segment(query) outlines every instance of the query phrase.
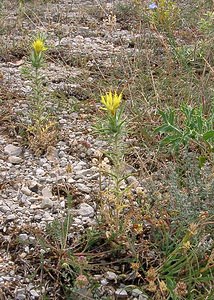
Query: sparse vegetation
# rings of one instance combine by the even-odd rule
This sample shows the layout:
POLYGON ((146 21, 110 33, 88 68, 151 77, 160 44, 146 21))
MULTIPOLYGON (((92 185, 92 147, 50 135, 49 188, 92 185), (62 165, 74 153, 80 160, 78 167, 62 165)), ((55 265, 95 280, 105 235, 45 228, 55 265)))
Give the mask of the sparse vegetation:
MULTIPOLYGON (((13 17, 5 17, 13 5, 8 1, 3 1, 0 5, 1 42, 0 61, 2 68, 0 72, 0 135, 24 145, 35 158, 34 164, 48 164, 47 173, 51 174, 48 181, 58 204, 51 208, 53 218, 49 218, 43 227, 32 218, 34 224, 11 225, 3 209, 0 237, 0 256, 8 255, 15 266, 12 274, 19 275, 37 287, 39 297, 28 294, 29 299, 122 299, 115 293, 119 289, 125 293, 124 299, 139 299, 132 294, 135 288, 148 300, 212 300, 214 296, 214 233, 214 95, 213 18, 214 2, 209 0, 201 1, 151 1, 123 0, 110 4, 105 1, 94 1, 81 4, 77 1, 67 4, 62 1, 27 1, 19 0, 13 17), (79 161, 87 162, 97 174, 82 178, 91 181, 90 189, 82 193, 74 188, 75 183, 82 185, 81 169, 72 177, 73 168, 70 162, 74 157, 79 161), (93 207, 92 218, 81 226, 76 222, 79 205, 88 201, 93 207), (49 151, 60 141, 64 143, 58 160, 54 157, 52 165, 48 163, 49 151), (17 238, 23 232, 34 239, 26 253, 26 242, 17 238), (108 272, 114 272, 115 277, 102 282, 108 272), (98 145, 91 151, 93 141, 99 141, 98 145), (15 83, 9 77, 15 72, 15 83), (68 158, 65 164, 61 164, 66 154, 68 158), (29 44, 31 56, 29 60, 29 44)), ((16 291, 12 285, 0 285, 0 299, 14 299, 16 291)), ((13 184, 3 180, 0 184, 2 190, 13 184)), ((30 197, 29 204, 36 211, 37 207, 30 197)), ((44 174, 40 184, 44 184, 44 174)), ((15 183, 15 191, 20 190, 15 183)), ((31 171, 29 178, 34 178, 31 171)))

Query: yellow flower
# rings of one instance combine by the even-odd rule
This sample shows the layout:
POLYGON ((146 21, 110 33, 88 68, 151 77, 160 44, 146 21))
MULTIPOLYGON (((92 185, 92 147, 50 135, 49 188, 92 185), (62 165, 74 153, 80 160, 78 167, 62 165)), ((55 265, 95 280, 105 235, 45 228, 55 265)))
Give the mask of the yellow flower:
POLYGON ((101 103, 104 104, 105 107, 101 109, 109 111, 113 116, 115 115, 118 108, 121 102, 122 97, 122 93, 119 94, 119 95, 115 92, 113 95, 112 92, 107 93, 105 94, 107 95, 101 96, 101 103))
POLYGON ((44 43, 42 39, 40 38, 39 38, 35 40, 32 45, 33 49, 34 50, 36 54, 40 54, 42 52, 47 50, 47 49, 44 45, 44 43))
POLYGON ((190 249, 191 245, 190 241, 186 241, 188 242, 184 242, 182 246, 182 248, 186 251, 190 249))

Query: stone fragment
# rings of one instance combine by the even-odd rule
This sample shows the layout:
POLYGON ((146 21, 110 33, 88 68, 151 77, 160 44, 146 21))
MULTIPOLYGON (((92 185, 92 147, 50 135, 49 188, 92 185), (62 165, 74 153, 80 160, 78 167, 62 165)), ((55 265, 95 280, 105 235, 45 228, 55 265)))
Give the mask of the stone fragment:
POLYGON ((132 290, 132 295, 133 297, 137 297, 142 294, 144 293, 139 289, 136 288, 132 290))
POLYGON ((8 222, 12 221, 16 219, 16 215, 15 214, 11 214, 9 215, 8 215, 6 219, 7 219, 8 222))
POLYGON ((37 291, 33 289, 31 290, 30 291, 31 296, 36 297, 34 298, 39 298, 39 295, 37 291))
POLYGON ((52 193, 51 189, 46 187, 42 189, 42 196, 45 198, 51 198, 53 196, 52 193))
POLYGON ((21 192, 27 196, 33 195, 32 194, 32 192, 28 187, 24 186, 21 188, 21 192))
POLYGON ((76 186, 80 191, 86 193, 90 193, 91 191, 91 189, 84 184, 82 183, 77 183, 76 186))
POLYGON ((45 174, 45 173, 44 169, 40 168, 37 168, 36 170, 36 174, 38 177, 46 175, 45 174))
POLYGON ((12 144, 8 144, 4 149, 5 154, 7 154, 9 156, 19 156, 22 152, 22 148, 14 145, 12 144))
POLYGON ((113 273, 115 272, 108 271, 107 270, 106 275, 105 277, 109 280, 117 282, 117 276, 118 278, 117 274, 113 273))
POLYGON ((37 182, 38 181, 32 180, 30 181, 29 181, 28 185, 29 189, 33 192, 38 193, 39 185, 37 182))
POLYGON ((13 164, 20 164, 22 162, 22 158, 15 156, 9 156, 8 158, 8 162, 9 162, 13 164))
POLYGON ((48 212, 45 212, 42 219, 45 221, 53 221, 54 219, 53 215, 52 217, 48 212))
POLYGON ((119 289, 118 289, 115 291, 116 299, 127 299, 128 295, 125 289, 121 288, 119 289))
POLYGON ((102 279, 101 281, 101 285, 105 286, 108 285, 108 281, 106 279, 102 279))
POLYGON ((41 203, 41 207, 42 209, 51 208, 53 207, 54 203, 50 198, 44 198, 41 203))
POLYGON ((28 235, 26 234, 19 234, 19 240, 22 242, 24 242, 28 240, 28 235))
POLYGON ((82 216, 83 217, 93 217, 95 212, 94 213, 94 208, 89 205, 90 204, 85 203, 81 203, 80 206, 80 208, 78 210, 78 214, 82 216))

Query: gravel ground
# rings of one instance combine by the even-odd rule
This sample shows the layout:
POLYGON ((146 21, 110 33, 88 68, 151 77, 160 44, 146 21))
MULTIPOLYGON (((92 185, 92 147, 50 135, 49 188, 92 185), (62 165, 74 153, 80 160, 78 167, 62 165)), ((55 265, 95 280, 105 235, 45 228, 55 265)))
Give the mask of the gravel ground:
MULTIPOLYGON (((119 23, 114 23, 111 19, 112 1, 102 3, 98 1, 73 1, 59 1, 59 3, 36 4, 36 0, 31 4, 26 3, 25 15, 21 16, 13 2, 7 1, 3 10, 3 22, 7 29, 1 36, 9 50, 0 56, 1 88, 1 96, 7 99, 10 112, 9 119, 2 119, 0 126, 0 232, 1 245, 12 245, 15 240, 19 241, 21 245, 19 251, 13 253, 3 246, 0 250, 0 299, 43 299, 43 289, 37 287, 36 281, 30 281, 29 276, 34 270, 30 267, 20 271, 20 261, 30 261, 26 258, 34 254, 35 248, 35 235, 26 230, 28 226, 44 231, 46 225, 56 219, 62 218, 67 211, 66 195, 61 191, 66 190, 76 199, 72 208, 73 222, 73 235, 84 232, 85 228, 94 224, 97 209, 94 197, 99 190, 98 178, 99 170, 97 163, 100 153, 106 150, 106 143, 94 137, 92 133, 92 126, 98 106, 95 99, 91 98, 86 88, 87 84, 96 86, 96 77, 102 75, 102 71, 97 75, 93 70, 97 68, 106 70, 116 62, 116 57, 124 51, 131 53, 130 43, 136 36, 132 31, 123 29, 119 23), (51 45, 49 51, 50 58, 45 66, 44 75, 48 95, 54 92, 67 94, 67 101, 64 106, 47 98, 47 105, 52 106, 54 111, 58 111, 60 130, 60 139, 56 145, 48 147, 46 154, 36 157, 30 149, 22 144, 22 138, 12 126, 11 120, 17 120, 28 121, 27 113, 29 109, 28 97, 31 91, 30 83, 22 74, 23 66, 27 65, 27 43, 32 35, 43 31, 47 36, 47 44, 51 45), (10 98, 13 93, 14 97, 10 98)), ((119 299, 127 299, 127 293, 124 288, 115 289, 107 283, 117 281, 117 274, 109 271, 100 278, 100 284, 103 289, 108 284, 108 289, 119 299)), ((147 300, 139 289, 133 289, 131 299, 147 300)), ((103 176, 101 186, 105 190, 107 183, 103 176)), ((133 175, 131 179, 141 185, 133 175)), ((56 295, 49 299, 59 299, 56 295)))

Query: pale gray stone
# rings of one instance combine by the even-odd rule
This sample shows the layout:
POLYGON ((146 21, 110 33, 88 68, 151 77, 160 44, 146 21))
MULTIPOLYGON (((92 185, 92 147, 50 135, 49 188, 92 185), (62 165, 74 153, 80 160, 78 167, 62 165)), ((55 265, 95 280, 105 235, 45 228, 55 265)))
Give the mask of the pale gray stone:
POLYGON ((121 288, 119 290, 118 288, 115 292, 116 297, 117 295, 117 299, 127 299, 128 295, 128 294, 125 289, 121 288))
POLYGON ((90 204, 85 203, 81 203, 80 206, 80 208, 78 210, 78 214, 82 216, 83 217, 93 217, 95 212, 94 213, 94 208, 89 205, 90 204))
POLYGON ((51 199, 47 198, 44 198, 41 203, 41 207, 42 209, 51 208, 53 207, 54 203, 51 199))
POLYGON ((132 290, 132 295, 133 297, 137 297, 142 294, 144 293, 140 290, 136 288, 132 290))
POLYGON ((102 279, 101 281, 101 285, 105 286, 108 285, 109 282, 105 279, 102 279))
POLYGON ((46 187, 42 189, 42 196, 45 198, 51 198, 53 196, 52 193, 51 189, 47 187, 46 187))
POLYGON ((76 186, 81 192, 88 193, 88 195, 91 191, 91 189, 89 187, 82 183, 77 183, 76 186))
POLYGON ((12 144, 8 144, 4 149, 5 154, 9 155, 10 156, 19 156, 22 152, 22 148, 14 145, 12 144))
POLYGON ((28 235, 26 234, 19 234, 19 240, 23 242, 27 241, 28 239, 28 235))
POLYGON ((16 219, 16 215, 15 214, 11 214, 9 215, 8 215, 6 219, 8 220, 6 221, 10 221, 8 222, 15 220, 16 219))
POLYGON ((37 181, 33 180, 30 180, 32 181, 29 181, 28 186, 31 191, 37 193, 39 188, 39 185, 37 181))
POLYGON ((37 169, 36 170, 36 174, 38 177, 46 175, 45 174, 45 173, 44 169, 40 168, 39 168, 37 169))
POLYGON ((33 289, 31 290, 30 291, 31 296, 36 297, 34 298, 39 298, 39 295, 37 291, 33 289))

